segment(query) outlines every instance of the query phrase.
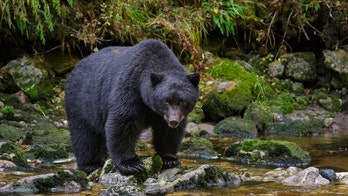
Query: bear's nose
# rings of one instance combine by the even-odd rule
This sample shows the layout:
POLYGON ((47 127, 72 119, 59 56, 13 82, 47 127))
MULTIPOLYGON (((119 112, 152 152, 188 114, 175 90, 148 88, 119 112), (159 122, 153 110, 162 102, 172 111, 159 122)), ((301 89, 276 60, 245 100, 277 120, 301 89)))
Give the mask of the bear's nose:
POLYGON ((171 120, 170 122, 169 120, 169 126, 172 128, 176 128, 179 124, 179 122, 175 120, 171 120))

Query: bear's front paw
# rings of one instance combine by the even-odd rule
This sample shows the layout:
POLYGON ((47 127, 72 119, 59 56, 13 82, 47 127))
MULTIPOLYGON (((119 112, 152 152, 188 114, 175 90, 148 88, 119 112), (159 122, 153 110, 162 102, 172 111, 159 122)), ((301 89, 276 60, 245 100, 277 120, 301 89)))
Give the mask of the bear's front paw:
POLYGON ((115 165, 116 169, 123 175, 130 175, 136 173, 138 173, 144 170, 145 169, 144 164, 139 158, 140 157, 135 157, 130 159, 124 160, 122 160, 119 162, 120 163, 115 165))
POLYGON ((165 169, 171 168, 175 167, 180 166, 181 163, 179 159, 174 155, 170 154, 165 154, 167 155, 161 156, 161 157, 163 161, 163 163, 162 168, 165 169))

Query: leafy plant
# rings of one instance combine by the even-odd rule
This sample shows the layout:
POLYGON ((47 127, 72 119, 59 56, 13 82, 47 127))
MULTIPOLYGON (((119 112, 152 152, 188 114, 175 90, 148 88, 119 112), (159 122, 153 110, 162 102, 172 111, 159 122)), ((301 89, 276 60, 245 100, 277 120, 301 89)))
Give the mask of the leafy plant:
POLYGON ((213 29, 217 28, 220 30, 221 34, 229 36, 230 35, 234 36, 235 34, 235 28, 237 25, 237 18, 244 18, 247 11, 247 10, 251 9, 248 5, 247 3, 242 4, 238 3, 233 0, 229 0, 227 1, 225 0, 213 1, 210 0, 202 3, 203 9, 206 14, 210 14, 213 24, 213 29))
POLYGON ((73 0, 10 0, 6 0, 4 1, 0 1, 1 16, 0 21, 0 25, 7 24, 9 28, 15 30, 19 30, 22 35, 26 35, 29 39, 29 32, 33 30, 34 31, 38 31, 41 41, 44 45, 46 41, 44 33, 46 27, 51 32, 53 31, 54 27, 53 13, 51 12, 52 8, 59 17, 63 16, 62 15, 62 7, 63 1, 67 3, 71 8, 73 4, 73 0), (34 24, 35 28, 33 29, 32 28, 31 24, 34 24))

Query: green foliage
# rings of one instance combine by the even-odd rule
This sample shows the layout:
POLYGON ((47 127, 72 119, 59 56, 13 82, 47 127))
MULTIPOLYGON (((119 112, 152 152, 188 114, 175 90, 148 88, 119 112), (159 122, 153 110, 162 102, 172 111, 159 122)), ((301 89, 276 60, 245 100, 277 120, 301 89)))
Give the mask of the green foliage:
POLYGON ((210 14, 212 18, 213 26, 214 28, 218 28, 220 30, 221 34, 228 36, 230 35, 234 36, 235 34, 235 29, 237 25, 237 18, 244 18, 246 12, 252 8, 246 3, 249 1, 245 1, 242 3, 238 3, 237 1, 231 0, 227 0, 229 1, 223 0, 215 1, 207 0, 209 1, 202 2, 202 5, 204 12, 210 14))
POLYGON ((42 43, 45 44, 46 41, 45 36, 45 31, 46 27, 51 33, 53 31, 54 27, 53 13, 51 12, 52 8, 60 18, 62 15, 62 8, 63 2, 66 2, 71 8, 73 4, 73 0, 47 0, 49 1, 41 0, 6 0, 0 2, 1 16, 0 21, 0 25, 7 24, 9 28, 15 30, 19 30, 22 35, 26 35, 29 39, 29 31, 38 32, 42 43), (34 27, 30 26, 34 23, 34 27))
POLYGON ((1 113, 8 119, 12 119, 14 116, 14 107, 12 106, 7 105, 2 108, 0 108, 0 113, 1 113))

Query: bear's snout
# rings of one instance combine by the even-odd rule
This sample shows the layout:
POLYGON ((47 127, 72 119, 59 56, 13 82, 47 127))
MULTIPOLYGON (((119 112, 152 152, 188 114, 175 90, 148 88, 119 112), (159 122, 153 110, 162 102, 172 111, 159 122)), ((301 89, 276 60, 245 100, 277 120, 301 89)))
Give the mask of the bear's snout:
POLYGON ((166 114, 164 114, 164 118, 166 121, 169 127, 173 128, 177 128, 180 124, 183 119, 184 119, 185 115, 183 115, 179 106, 169 106, 166 114))

